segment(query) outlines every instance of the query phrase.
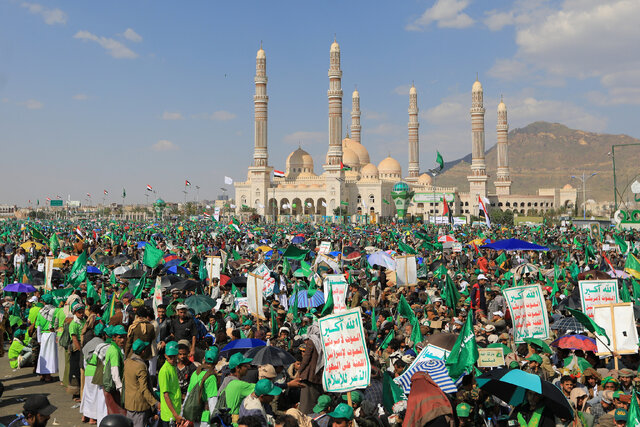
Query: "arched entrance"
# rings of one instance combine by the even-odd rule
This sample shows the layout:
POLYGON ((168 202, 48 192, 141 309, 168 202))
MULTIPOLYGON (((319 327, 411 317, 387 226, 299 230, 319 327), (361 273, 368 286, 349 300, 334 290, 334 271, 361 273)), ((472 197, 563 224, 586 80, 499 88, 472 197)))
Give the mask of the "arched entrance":
POLYGON ((326 216, 327 214, 327 204, 325 199, 323 198, 319 198, 316 204, 316 214, 326 216))

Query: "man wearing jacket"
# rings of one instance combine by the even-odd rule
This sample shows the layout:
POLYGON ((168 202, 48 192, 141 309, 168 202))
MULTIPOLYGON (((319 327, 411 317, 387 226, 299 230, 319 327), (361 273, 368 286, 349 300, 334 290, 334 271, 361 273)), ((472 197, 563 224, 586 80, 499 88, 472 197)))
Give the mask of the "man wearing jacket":
POLYGON ((124 369, 123 373, 124 383, 124 407, 127 411, 127 417, 133 421, 134 427, 142 427, 146 426, 155 406, 159 409, 159 402, 150 391, 147 368, 143 359, 141 356, 150 345, 149 341, 144 341, 137 338, 131 347, 131 354, 124 362, 124 369))

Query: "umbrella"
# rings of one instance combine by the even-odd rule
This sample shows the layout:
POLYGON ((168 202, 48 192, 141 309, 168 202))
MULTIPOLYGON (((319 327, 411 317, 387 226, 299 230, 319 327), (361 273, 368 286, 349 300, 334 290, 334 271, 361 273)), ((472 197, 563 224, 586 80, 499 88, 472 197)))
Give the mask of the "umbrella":
POLYGON ((616 278, 629 278, 630 276, 628 273, 622 270, 612 270, 608 273, 611 277, 616 278))
POLYGON ((183 280, 172 284, 169 288, 170 289, 187 290, 193 290, 198 289, 199 286, 201 286, 201 283, 195 280, 189 279, 185 280, 183 280))
POLYGON ((506 239, 491 243, 481 246, 481 248, 487 248, 496 250, 517 251, 522 250, 527 251, 531 250, 536 251, 548 251, 549 248, 518 239, 506 239))
POLYGON ((12 283, 6 286, 2 289, 6 292, 27 293, 35 292, 36 288, 29 284, 21 283, 12 283))
POLYGON ((497 368, 477 377, 477 382, 480 388, 506 402, 510 405, 516 406, 524 402, 526 398, 526 390, 530 390, 542 395, 545 405, 557 416, 564 419, 573 419, 573 411, 570 404, 560 389, 556 386, 548 382, 541 379, 538 375, 527 373, 521 370, 517 369, 510 370, 506 368, 497 368))
POLYGON ((437 241, 441 243, 448 242, 457 242, 457 241, 454 236, 450 235, 442 235, 444 236, 440 236, 437 241))
POLYGON ((160 283, 163 290, 166 289, 170 288, 173 284, 181 281, 181 278, 174 275, 167 275, 165 276, 161 276, 161 283, 160 283))
POLYGON ((578 332, 584 332, 584 326, 573 317, 565 317, 556 321, 549 327, 553 330, 571 331, 578 332))
POLYGON ((350 253, 345 257, 345 261, 353 261, 361 258, 361 253, 357 251, 354 252, 350 253))
POLYGON ((295 236, 291 241, 291 243, 295 244, 299 244, 305 241, 304 237, 300 236, 295 236))
POLYGON ((114 269, 113 272, 116 275, 121 275, 130 270, 130 268, 125 266, 119 266, 114 269))
POLYGON ((142 269, 130 269, 121 274, 121 278, 129 279, 140 278, 142 277, 144 273, 142 269))
POLYGON ((429 336, 427 340, 429 344, 439 347, 446 350, 452 350, 453 347, 458 337, 458 334, 448 333, 435 333, 429 336))
POLYGON ((262 246, 256 248, 256 250, 264 252, 268 252, 272 250, 272 248, 266 245, 262 245, 262 246))
POLYGON ((409 368, 399 377, 393 380, 401 386, 406 396, 409 395, 411 387, 411 379, 416 372, 427 372, 433 381, 446 393, 454 393, 458 391, 456 386, 452 379, 449 377, 445 362, 445 361, 431 359, 427 359, 413 365, 409 368))
POLYGON ((247 277, 243 276, 234 276, 226 282, 227 285, 231 285, 234 284, 237 286, 245 286, 246 288, 247 282, 247 277))
POLYGON ((220 351, 220 355, 228 359, 231 355, 235 353, 244 351, 255 347, 266 346, 266 342, 258 339, 246 338, 234 340, 228 344, 220 351))
POLYGON ((377 251, 379 251, 379 249, 375 247, 371 246, 366 246, 364 249, 367 254, 371 254, 377 251))
POLYGON ((193 295, 185 300, 184 302, 189 308, 194 310, 195 314, 197 314, 209 311, 216 306, 216 301, 209 297, 205 295, 193 295))
POLYGON ((542 340, 537 338, 524 338, 523 341, 530 344, 535 345, 541 348, 543 352, 544 352, 548 354, 553 354, 553 352, 549 345, 542 340))
POLYGON ((503 355, 505 356, 513 352, 511 348, 504 344, 500 343, 492 343, 487 346, 487 348, 502 348, 503 350, 503 355))
POLYGON ((524 275, 529 274, 537 274, 539 271, 539 267, 533 264, 529 263, 524 263, 517 266, 511 270, 516 275, 516 279, 524 275))
POLYGON ((184 260, 178 258, 174 258, 164 264, 163 268, 166 269, 173 266, 180 265, 184 260))
POLYGON ((167 270, 168 273, 173 274, 183 274, 190 275, 191 273, 188 269, 182 266, 176 265, 169 267, 167 270))
POLYGON ((114 257, 106 255, 100 255, 95 258, 97 264, 109 265, 113 265, 113 263, 114 257))
POLYGON ((140 249, 145 248, 148 243, 149 242, 143 241, 139 242, 138 241, 137 248, 138 249, 140 249))
POLYGON ((129 257, 127 255, 123 255, 122 254, 115 256, 113 260, 113 265, 120 265, 128 261, 129 261, 129 257))
MULTIPOLYGON (((308 297, 308 291, 303 289, 303 290, 298 291, 297 295, 298 307, 300 308, 317 307, 324 304, 325 300, 323 292, 318 291, 314 293, 312 297, 308 297)), ((289 306, 293 305, 294 301, 294 294, 289 299, 289 306)))
POLYGON ((387 268, 389 270, 396 270, 396 265, 395 260, 388 254, 382 251, 378 251, 368 256, 367 260, 370 266, 374 266, 376 265, 387 268))
POLYGON ((35 241, 29 240, 31 241, 27 241, 21 244, 20 247, 26 250, 28 250, 30 249, 32 245, 35 245, 36 250, 39 250, 43 248, 45 246, 40 243, 35 241))
POLYGON ((251 364, 258 366, 268 364, 274 366, 288 366, 293 363, 295 363, 295 358, 289 353, 281 348, 269 345, 270 346, 265 346, 255 347, 247 351, 244 355, 246 357, 253 358, 251 364))
POLYGON ((557 339, 549 345, 564 349, 579 350, 597 352, 597 348, 596 341, 593 339, 583 335, 566 335, 557 339))
POLYGON ((89 274, 102 274, 102 273, 99 268, 98 268, 94 266, 87 266, 86 271, 89 274))

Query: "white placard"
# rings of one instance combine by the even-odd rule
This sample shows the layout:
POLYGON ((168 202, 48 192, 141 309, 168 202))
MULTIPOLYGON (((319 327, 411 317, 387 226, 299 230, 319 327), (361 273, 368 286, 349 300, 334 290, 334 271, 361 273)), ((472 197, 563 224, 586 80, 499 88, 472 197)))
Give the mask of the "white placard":
POLYGON ((262 291, 264 282, 261 276, 256 275, 252 273, 248 273, 247 278, 247 296, 248 310, 252 313, 261 317, 264 317, 263 310, 263 296, 262 291))
POLYGON ((602 305, 593 307, 593 319, 597 325, 605 329, 607 335, 610 339, 610 343, 607 350, 607 338, 600 336, 596 340, 598 351, 598 355, 605 355, 610 354, 610 350, 622 354, 634 354, 638 352, 638 337, 635 325, 635 318, 633 310, 633 303, 619 303, 602 305))
POLYGON ((347 310, 346 301, 346 297, 348 284, 343 274, 332 274, 325 277, 323 281, 323 289, 326 301, 331 289, 333 292, 333 302, 334 306, 333 313, 340 313, 347 310))
POLYGON ((417 271, 416 258, 412 255, 407 256, 396 256, 396 282, 397 286, 412 286, 417 285, 417 271))
POLYGON ((331 242, 326 241, 322 241, 320 245, 318 250, 318 254, 327 254, 331 252, 331 242))

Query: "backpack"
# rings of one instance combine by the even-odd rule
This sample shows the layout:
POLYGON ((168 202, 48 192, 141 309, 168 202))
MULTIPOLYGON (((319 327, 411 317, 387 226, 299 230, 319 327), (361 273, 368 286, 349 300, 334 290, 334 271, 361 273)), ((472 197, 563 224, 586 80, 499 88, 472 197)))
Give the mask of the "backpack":
POLYGON ((202 413, 204 410, 204 401, 202 397, 204 385, 205 381, 214 373, 211 371, 207 371, 202 380, 197 383, 187 394, 182 406, 182 416, 190 421, 197 422, 201 420, 202 413))
POLYGON ((72 340, 71 341, 71 336, 69 330, 70 322, 65 322, 65 324, 63 328, 63 331, 59 339, 59 345, 65 349, 65 350, 69 350, 72 340))
POLYGON ((232 416, 226 402, 226 390, 223 390, 219 395, 216 404, 215 408, 210 408, 210 417, 209 424, 212 426, 217 426, 226 427, 232 425, 232 416))

